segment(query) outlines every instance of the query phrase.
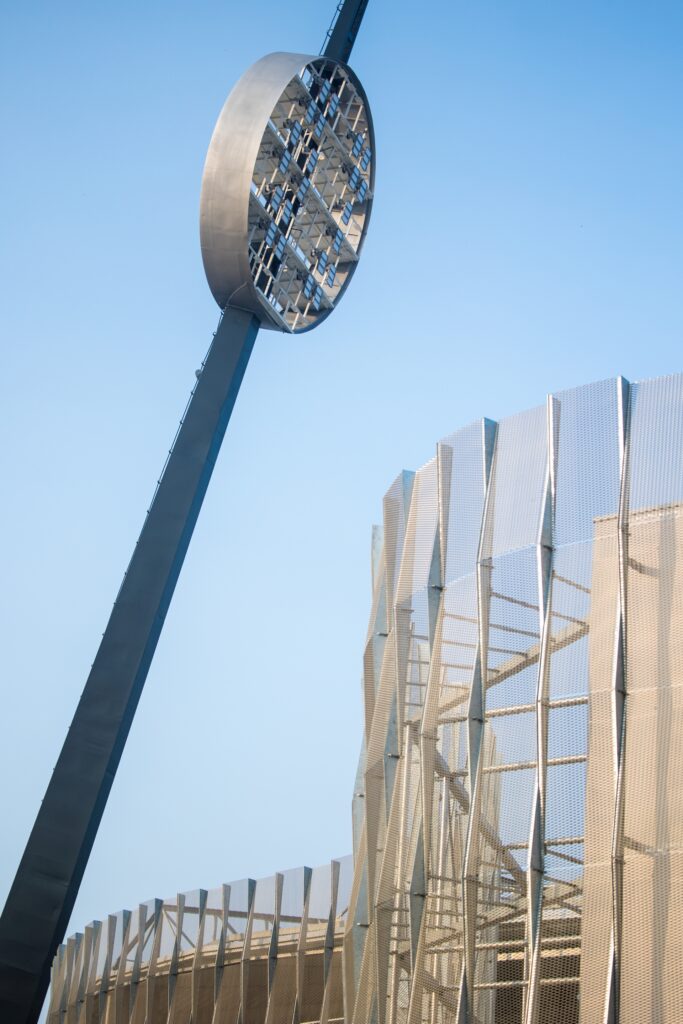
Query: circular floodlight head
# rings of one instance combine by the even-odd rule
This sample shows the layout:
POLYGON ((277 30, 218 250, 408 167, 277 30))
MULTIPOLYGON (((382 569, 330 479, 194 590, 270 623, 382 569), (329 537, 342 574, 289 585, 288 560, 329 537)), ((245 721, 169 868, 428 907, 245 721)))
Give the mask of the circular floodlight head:
POLYGON ((207 154, 201 190, 200 229, 202 255, 209 286, 221 309, 229 305, 253 312, 265 327, 297 333, 313 328, 332 311, 349 282, 358 261, 369 220, 374 184, 374 136, 369 106, 360 82, 348 65, 323 57, 277 53, 262 58, 245 73, 229 96, 218 119, 207 154))

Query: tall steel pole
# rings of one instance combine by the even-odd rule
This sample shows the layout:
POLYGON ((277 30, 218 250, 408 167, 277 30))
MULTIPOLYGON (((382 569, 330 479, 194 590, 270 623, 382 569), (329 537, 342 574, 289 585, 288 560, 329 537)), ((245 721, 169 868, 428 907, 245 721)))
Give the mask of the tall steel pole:
POLYGON ((369 0, 344 0, 338 7, 323 48, 324 55, 333 59, 348 62, 364 14, 369 0))
POLYGON ((0 919, 0 1021, 4 1024, 32 1024, 38 1019, 48 986, 52 961, 66 929, 153 656, 191 538, 258 331, 259 321, 251 314, 228 308, 224 313, 191 398, 140 535, 0 919))

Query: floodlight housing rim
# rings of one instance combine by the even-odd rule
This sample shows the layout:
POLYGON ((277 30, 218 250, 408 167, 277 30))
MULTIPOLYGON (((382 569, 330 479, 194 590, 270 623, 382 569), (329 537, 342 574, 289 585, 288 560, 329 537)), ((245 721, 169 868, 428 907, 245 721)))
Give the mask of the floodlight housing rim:
POLYGON ((366 201, 362 231, 356 252, 360 256, 369 224, 373 200, 375 172, 375 138, 372 117, 366 93, 353 69, 343 61, 323 56, 279 51, 262 57, 247 69, 230 92, 219 114, 207 152, 202 179, 200 203, 200 240, 203 264, 209 286, 217 303, 223 311, 227 305, 254 313, 264 328, 299 334, 312 330, 329 316, 346 290, 355 270, 355 265, 341 287, 332 307, 320 313, 312 323, 287 331, 279 320, 269 313, 266 301, 260 298, 252 278, 248 255, 249 198, 253 173, 266 126, 278 101, 293 78, 302 75, 308 65, 325 62, 339 65, 349 77, 364 106, 369 144, 372 155, 370 163, 370 198, 366 201))

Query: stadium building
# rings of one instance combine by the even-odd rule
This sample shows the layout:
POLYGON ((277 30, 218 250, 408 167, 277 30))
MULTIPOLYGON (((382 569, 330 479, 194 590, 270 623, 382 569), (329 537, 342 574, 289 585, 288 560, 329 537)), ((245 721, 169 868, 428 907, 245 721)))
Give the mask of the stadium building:
POLYGON ((632 384, 620 378, 549 396, 547 404, 496 423, 483 419, 439 442, 435 457, 415 473, 403 471, 384 497, 384 524, 372 533, 372 609, 364 652, 365 731, 353 803, 353 856, 323 869, 296 871, 148 904, 94 923, 61 947, 53 968, 49 1023, 294 1024, 339 1021, 361 1024, 680 1024, 683 989, 680 955, 683 933, 683 400, 683 375, 632 384))

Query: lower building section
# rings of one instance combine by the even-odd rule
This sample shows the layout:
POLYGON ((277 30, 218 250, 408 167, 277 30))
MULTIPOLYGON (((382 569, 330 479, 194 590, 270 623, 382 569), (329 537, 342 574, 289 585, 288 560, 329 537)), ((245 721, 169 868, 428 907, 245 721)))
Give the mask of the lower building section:
POLYGON ((219 1024, 304 1024, 310 1022, 337 1024, 343 1019, 341 951, 351 877, 350 856, 318 869, 301 868, 256 881, 248 879, 212 890, 181 894, 170 900, 152 900, 134 910, 111 915, 106 922, 95 921, 61 947, 54 963, 47 1024, 219 1024))

